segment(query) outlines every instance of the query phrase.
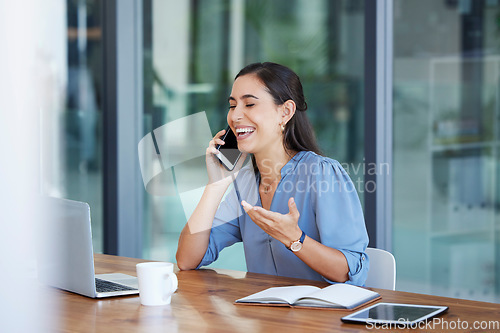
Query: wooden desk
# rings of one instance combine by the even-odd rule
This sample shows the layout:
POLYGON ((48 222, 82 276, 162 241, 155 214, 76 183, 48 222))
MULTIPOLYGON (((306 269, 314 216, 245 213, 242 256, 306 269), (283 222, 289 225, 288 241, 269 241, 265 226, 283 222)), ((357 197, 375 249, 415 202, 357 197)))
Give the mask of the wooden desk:
MULTIPOLYGON (((50 288, 46 291, 54 297, 50 298, 53 308, 58 310, 53 330, 69 332, 215 332, 310 332, 323 331, 327 332, 340 331, 354 332, 369 331, 364 325, 343 324, 339 318, 351 312, 343 310, 338 311, 314 309, 296 309, 281 307, 234 305, 234 300, 273 286, 306 284, 323 287, 329 284, 321 282, 218 269, 214 270, 205 269, 197 271, 178 271, 179 289, 172 297, 171 305, 155 307, 142 307, 138 296, 119 297, 97 300, 50 288)), ((470 326, 466 329, 448 329, 441 326, 435 327, 435 331, 444 332, 473 331, 472 326, 475 321, 500 321, 500 305, 496 304, 378 289, 374 289, 382 295, 382 302, 392 302, 443 305, 450 307, 448 313, 439 318, 449 323, 449 328, 460 320, 461 325, 465 322, 470 326)), ((120 272, 136 276, 135 265, 143 260, 95 254, 96 273, 107 273, 120 272)), ((398 332, 432 331, 432 330, 397 329, 398 332)), ((492 329, 484 329, 476 331, 495 331, 492 329)))

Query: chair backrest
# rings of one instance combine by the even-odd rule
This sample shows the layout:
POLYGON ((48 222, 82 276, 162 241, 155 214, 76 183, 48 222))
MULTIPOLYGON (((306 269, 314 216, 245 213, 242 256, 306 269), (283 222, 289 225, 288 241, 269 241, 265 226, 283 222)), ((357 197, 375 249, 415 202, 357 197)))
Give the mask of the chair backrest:
POLYGON ((373 248, 367 248, 366 253, 369 258, 370 267, 365 284, 366 287, 380 288, 384 289, 395 290, 396 278, 396 262, 394 256, 389 252, 384 250, 373 248))

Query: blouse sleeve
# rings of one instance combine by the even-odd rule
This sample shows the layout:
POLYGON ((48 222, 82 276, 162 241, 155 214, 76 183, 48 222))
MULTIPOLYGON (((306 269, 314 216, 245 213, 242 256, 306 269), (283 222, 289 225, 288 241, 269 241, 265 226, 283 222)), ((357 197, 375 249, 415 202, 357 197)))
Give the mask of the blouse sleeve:
MULTIPOLYGON (((316 222, 320 237, 320 242, 325 245, 338 250, 343 253, 349 266, 348 283, 360 286, 364 285, 369 267, 369 262, 365 252, 368 242, 368 238, 362 208, 355 187, 347 173, 337 161, 328 159, 320 162, 316 179, 315 192, 312 197, 312 203, 316 216, 316 222)), ((327 282, 332 282, 325 278, 327 282)))
POLYGON ((235 189, 232 188, 220 205, 216 212, 210 234, 208 247, 204 256, 200 263, 196 268, 197 269, 203 266, 207 266, 219 258, 218 257, 221 250, 237 242, 241 242, 242 240, 239 224, 239 217, 241 214, 241 209, 235 189))

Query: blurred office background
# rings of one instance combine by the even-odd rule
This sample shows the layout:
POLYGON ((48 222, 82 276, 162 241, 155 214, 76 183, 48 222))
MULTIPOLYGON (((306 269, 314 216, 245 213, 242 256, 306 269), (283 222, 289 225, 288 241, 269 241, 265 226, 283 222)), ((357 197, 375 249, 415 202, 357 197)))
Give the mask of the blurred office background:
MULTIPOLYGON (((392 1, 334 0, 182 0, 60 0, 59 7, 66 15, 52 18, 52 24, 61 27, 54 35, 52 53, 45 55, 52 62, 46 73, 46 88, 54 97, 42 110, 42 189, 47 194, 88 202, 91 207, 95 251, 160 260, 174 261, 178 237, 186 218, 179 196, 153 196, 145 191, 138 166, 137 144, 143 136, 167 122, 202 111, 206 112, 213 135, 226 126, 227 100, 234 76, 246 64, 263 61, 279 62, 294 69, 301 77, 309 107, 308 112, 324 154, 341 162, 353 179, 364 207, 372 239, 370 245, 388 249, 395 255, 398 266, 397 290, 401 290, 496 302, 500 302, 500 163, 499 150, 500 0, 396 0, 392 1), (379 32, 393 48, 375 63, 390 64, 384 70, 392 80, 389 88, 390 108, 368 115, 372 101, 368 96, 377 89, 369 76, 378 70, 365 67, 379 47, 366 23, 384 20, 386 29, 379 32), (373 119, 389 128, 389 146, 370 138, 373 119), (382 149, 391 168, 374 168, 369 157, 382 149), (376 188, 387 193, 385 202, 373 196, 373 178, 390 185, 376 188), (372 219, 373 204, 390 208, 384 218, 372 219), (390 236, 385 238, 372 231, 382 227, 390 236)), ((214 266, 242 270, 246 269, 241 245, 226 250, 214 266)))

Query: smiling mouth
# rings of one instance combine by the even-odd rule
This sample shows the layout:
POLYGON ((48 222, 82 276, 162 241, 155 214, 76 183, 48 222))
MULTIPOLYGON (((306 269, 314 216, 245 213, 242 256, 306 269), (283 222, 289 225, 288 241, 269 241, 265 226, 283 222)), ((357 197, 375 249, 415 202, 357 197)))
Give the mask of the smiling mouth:
POLYGON ((254 128, 240 128, 236 129, 236 135, 238 140, 246 138, 252 134, 255 130, 254 128))

